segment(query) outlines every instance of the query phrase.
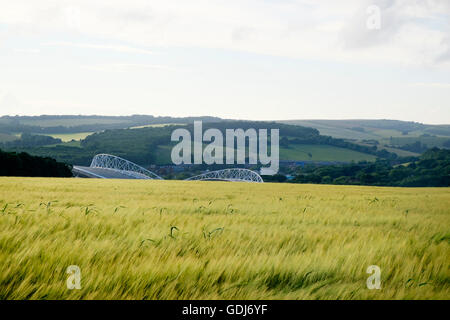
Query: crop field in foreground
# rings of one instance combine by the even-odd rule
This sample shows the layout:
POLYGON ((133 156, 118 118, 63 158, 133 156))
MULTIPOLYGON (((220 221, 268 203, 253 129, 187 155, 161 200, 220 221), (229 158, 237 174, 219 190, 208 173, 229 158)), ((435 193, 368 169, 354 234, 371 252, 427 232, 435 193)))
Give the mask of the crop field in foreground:
POLYGON ((381 188, 373 187, 212 182, 19 178, 0 178, 0 299, 450 299, 450 193, 448 188, 381 188), (381 268, 381 290, 369 290, 366 285, 367 269, 372 264, 381 268), (81 289, 68 290, 66 268, 75 264, 81 268, 81 289))

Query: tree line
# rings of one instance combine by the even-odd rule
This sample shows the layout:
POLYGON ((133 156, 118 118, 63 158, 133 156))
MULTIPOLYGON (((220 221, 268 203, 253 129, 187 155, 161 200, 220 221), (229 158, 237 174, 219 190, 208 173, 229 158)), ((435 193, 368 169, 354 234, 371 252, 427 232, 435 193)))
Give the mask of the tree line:
POLYGON ((290 182, 299 183, 332 184, 341 185, 359 185, 382 186, 417 187, 446 187, 450 186, 450 150, 446 149, 433 148, 427 151, 414 161, 406 163, 395 165, 389 160, 378 160, 372 163, 364 162, 341 165, 303 168, 290 182))
MULTIPOLYGON (((175 143, 171 142, 171 134, 175 128, 185 128, 193 134, 193 124, 182 125, 182 124, 157 127, 148 127, 136 129, 114 129, 95 133, 86 137, 81 143, 81 147, 58 145, 45 148, 41 147, 47 138, 25 134, 25 138, 20 141, 14 141, 3 147, 9 151, 19 152, 23 151, 40 156, 50 156, 61 162, 80 165, 88 165, 93 156, 98 153, 110 153, 127 159, 141 165, 160 164, 171 164, 170 155, 171 148, 175 143), (31 145, 33 140, 35 144, 31 145)), ((226 129, 235 129, 240 128, 246 130, 252 128, 257 129, 279 129, 280 135, 280 146, 287 148, 295 147, 296 144, 319 144, 335 146, 374 155, 381 158, 394 159, 398 156, 385 150, 378 150, 376 146, 368 146, 360 145, 340 139, 333 138, 329 136, 322 136, 317 129, 307 127, 270 122, 248 121, 221 121, 219 122, 203 122, 203 130, 217 127, 224 135, 226 129)), ((56 140, 48 140, 49 144, 55 144, 56 140)))
POLYGON ((61 163, 49 157, 41 157, 29 155, 28 153, 23 152, 19 153, 11 152, 5 152, 0 149, 0 176, 11 176, 34 177, 73 177, 71 168, 68 164, 61 163))
POLYGON ((222 120, 220 118, 207 116, 199 117, 156 117, 149 115, 115 116, 97 116, 47 115, 39 116, 6 116, 0 117, 0 132, 5 133, 24 133, 43 134, 91 132, 113 129, 123 129, 131 127, 155 124, 176 123, 182 124, 186 123, 190 123, 197 119, 206 122, 214 121, 215 122, 222 120), (52 123, 66 123, 69 121, 72 125, 66 125, 62 124, 56 125, 48 125, 44 126, 38 124, 46 121, 52 123))

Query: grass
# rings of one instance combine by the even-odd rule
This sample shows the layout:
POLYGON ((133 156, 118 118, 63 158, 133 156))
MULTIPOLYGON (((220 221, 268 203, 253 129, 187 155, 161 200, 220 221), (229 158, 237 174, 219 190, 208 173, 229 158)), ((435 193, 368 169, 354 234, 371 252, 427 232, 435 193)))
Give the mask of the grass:
POLYGON ((336 138, 349 139, 368 139, 379 138, 375 136, 370 132, 361 132, 355 131, 350 129, 351 125, 347 127, 343 127, 339 125, 331 123, 327 123, 319 122, 312 120, 288 120, 279 122, 294 125, 298 125, 302 126, 315 128, 319 131, 321 135, 326 135, 331 136, 336 138))
POLYGON ((351 150, 328 145, 304 145, 292 144, 288 148, 280 147, 280 159, 285 160, 295 160, 299 161, 303 160, 316 161, 336 161, 349 162, 354 161, 356 162, 364 160, 373 161, 377 158, 375 156, 351 150))
POLYGON ((53 137, 54 138, 58 138, 62 140, 64 142, 68 142, 72 140, 76 140, 76 141, 85 139, 87 136, 93 134, 93 132, 84 132, 80 133, 63 133, 57 134, 59 133, 53 134, 46 134, 53 137))
POLYGON ((389 152, 394 153, 401 157, 408 157, 412 156, 414 157, 418 157, 421 155, 418 153, 416 153, 405 150, 400 149, 396 148, 387 147, 383 146, 380 146, 379 149, 384 149, 388 151, 389 152))
POLYGON ((12 141, 18 139, 18 137, 14 135, 10 134, 2 133, 0 133, 0 143, 12 141))
POLYGON ((423 144, 426 144, 428 148, 437 147, 442 148, 445 142, 449 140, 450 140, 450 138, 448 137, 435 137, 431 136, 419 137, 405 136, 407 137, 393 137, 391 141, 391 139, 386 139, 382 141, 383 143, 388 144, 399 146, 402 146, 408 144, 412 144, 418 141, 423 144))
MULTIPOLYGON (((401 157, 408 157, 412 156, 416 157, 420 156, 420 154, 396 148, 390 147, 386 147, 385 145, 381 145, 381 144, 377 146, 378 150, 382 150, 383 149, 388 151, 389 152, 394 153, 401 157)), ((356 142, 357 144, 370 147, 373 145, 371 144, 361 142, 356 142)))
POLYGON ((391 137, 408 138, 417 138, 426 133, 429 134, 439 129, 442 132, 437 134, 438 136, 442 133, 443 137, 428 137, 428 142, 431 146, 443 144, 440 141, 450 138, 450 132, 446 126, 428 125, 420 129, 409 131, 407 136, 403 136, 403 130, 399 123, 385 123, 390 121, 388 120, 287 120, 285 121, 278 121, 282 123, 298 125, 315 128, 319 130, 321 135, 328 135, 336 138, 364 140, 365 139, 372 139, 377 140, 383 143, 391 137), (355 127, 364 128, 364 132, 353 130, 355 127), (380 125, 384 127, 383 129, 379 127, 380 125))
POLYGON ((448 188, 378 188, 374 187, 169 181, 19 178, 0 178, 0 299, 351 299, 450 299, 450 293, 450 208, 450 193, 448 188), (66 268, 75 264, 81 268, 81 290, 68 290, 66 268), (366 268, 377 264, 381 269, 381 290, 368 290, 366 268))
MULTIPOLYGON (((279 154, 281 160, 310 161, 336 161, 349 162, 354 161, 356 162, 364 160, 373 161, 377 158, 372 155, 359 152, 348 149, 336 147, 328 145, 307 145, 291 144, 288 148, 284 147, 280 147, 279 154)), ((158 164, 167 164, 171 163, 171 153, 173 146, 158 146, 157 149, 155 161, 158 164)), ((226 154, 226 150, 224 147, 224 154, 226 154)), ((248 150, 246 154, 248 157, 248 150)))

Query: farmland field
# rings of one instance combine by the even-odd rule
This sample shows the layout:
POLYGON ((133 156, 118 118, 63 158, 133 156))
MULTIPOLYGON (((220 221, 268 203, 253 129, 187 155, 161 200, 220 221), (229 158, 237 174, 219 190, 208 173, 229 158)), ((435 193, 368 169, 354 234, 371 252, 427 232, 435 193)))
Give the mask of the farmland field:
MULTIPOLYGON (((280 159, 284 160, 307 161, 336 161, 347 162, 356 161, 354 162, 363 161, 373 161, 377 158, 372 155, 348 149, 327 145, 317 145, 293 144, 288 147, 280 147, 279 151, 280 159)), ((158 146, 155 163, 164 164, 171 163, 171 156, 172 146, 158 146)), ((248 148, 246 151, 248 156, 248 148)))
POLYGON ((83 132, 79 133, 64 133, 46 134, 53 137, 54 138, 58 138, 62 140, 63 142, 67 142, 73 140, 82 140, 84 139, 89 135, 93 134, 95 132, 83 132))
POLYGON ((17 178, 0 178, 0 299, 450 299, 450 193, 448 188, 390 188, 343 186, 172 181, 17 178), (68 290, 66 286, 66 268, 75 264, 81 268, 81 290, 68 290), (381 268, 381 290, 370 290, 366 287, 367 267, 375 264, 381 268))
POLYGON ((402 121, 382 120, 289 120, 277 122, 315 128, 319 130, 321 135, 328 135, 336 138, 365 140, 366 139, 373 139, 381 141, 385 141, 392 137, 407 138, 413 141, 422 140, 416 138, 425 138, 421 135, 427 134, 437 135, 442 137, 425 137, 428 143, 440 145, 442 140, 446 140, 450 135, 449 127, 445 125, 427 125, 410 123, 402 121), (405 127, 408 135, 404 136, 405 127), (355 126, 358 130, 355 131, 355 126))
POLYGON ((354 162, 363 161, 375 161, 376 157, 372 155, 339 147, 328 145, 316 145, 294 144, 288 148, 280 147, 280 158, 284 160, 295 160, 299 161, 303 160, 316 161, 338 161, 347 162, 356 161, 354 162))
POLYGON ((2 133, 0 133, 0 143, 16 140, 18 137, 14 135, 10 134, 2 133))

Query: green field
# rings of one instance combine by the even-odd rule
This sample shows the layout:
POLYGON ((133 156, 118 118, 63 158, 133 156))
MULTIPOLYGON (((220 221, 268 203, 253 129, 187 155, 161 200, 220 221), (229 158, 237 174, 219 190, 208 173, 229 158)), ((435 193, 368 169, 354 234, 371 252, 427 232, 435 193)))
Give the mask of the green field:
POLYGON ((342 186, 171 181, 18 178, 0 177, 0 299, 351 299, 450 299, 450 193, 448 188, 387 188, 342 186), (366 287, 367 267, 375 264, 381 268, 381 290, 370 290, 366 287), (66 268, 75 264, 81 268, 81 290, 68 290, 66 268))
POLYGON ((64 142, 68 142, 72 140, 82 140, 86 138, 89 135, 93 134, 93 132, 84 132, 80 133, 69 133, 51 134, 46 134, 53 137, 54 138, 58 138, 62 140, 64 142))
POLYGON ((413 157, 417 157, 421 155, 418 153, 411 152, 409 151, 396 148, 386 147, 380 147, 380 149, 384 149, 388 151, 389 152, 394 153, 401 157, 408 157, 412 156, 413 157))
POLYGON ((337 138, 357 140, 372 139, 381 141, 393 137, 404 137, 415 138, 425 134, 432 135, 436 135, 437 137, 430 137, 429 141, 439 144, 439 137, 446 139, 450 138, 450 127, 447 125, 427 125, 402 121, 388 120, 287 120, 277 122, 288 124, 315 128, 319 131, 321 135, 327 135, 337 138), (407 136, 404 135, 404 131, 407 131, 407 136))
MULTIPOLYGON (((387 150, 389 152, 394 153, 401 157, 407 157, 411 156, 416 157, 421 155, 418 153, 411 152, 409 151, 391 147, 387 147, 383 145, 379 145, 378 148, 387 150)), ((370 144, 361 142, 358 142, 356 143, 364 146, 373 146, 370 144)))
POLYGON ((127 121, 120 118, 116 119, 109 117, 86 117, 82 118, 75 116, 72 118, 67 118, 45 119, 21 119, 20 123, 25 125, 45 127, 51 127, 64 126, 68 127, 84 125, 109 124, 116 124, 129 122, 132 123, 131 121, 127 121))
POLYGON ((293 144, 288 148, 280 147, 280 159, 285 160, 293 160, 300 161, 304 160, 321 161, 334 161, 349 162, 354 161, 356 162, 365 160, 370 161, 375 161, 376 156, 355 151, 348 149, 327 145, 303 145, 293 144))
POLYGON ((391 139, 385 139, 381 140, 381 142, 386 144, 398 146, 403 146, 407 144, 412 144, 418 141, 423 144, 425 144, 430 148, 437 147, 442 148, 445 142, 449 140, 450 140, 450 138, 446 137, 437 137, 427 136, 424 136, 420 137, 394 137, 391 139))
POLYGON ((293 125, 298 125, 306 127, 314 128, 319 130, 320 134, 330 136, 337 138, 348 139, 359 139, 357 140, 380 138, 375 136, 369 132, 358 132, 345 127, 338 126, 331 123, 322 122, 318 121, 310 120, 287 120, 278 122, 293 125))
POLYGON ((18 139, 18 137, 14 135, 4 133, 0 133, 0 143, 12 141, 18 139))
MULTIPOLYGON (((303 145, 293 144, 288 147, 290 148, 280 147, 280 160, 311 161, 336 161, 349 162, 354 161, 356 162, 365 160, 368 161, 373 161, 377 158, 372 155, 359 152, 343 148, 336 147, 328 145, 303 145)), ((164 164, 171 163, 170 154, 171 156, 172 146, 158 146, 156 154, 157 156, 155 162, 159 164, 164 164)))

